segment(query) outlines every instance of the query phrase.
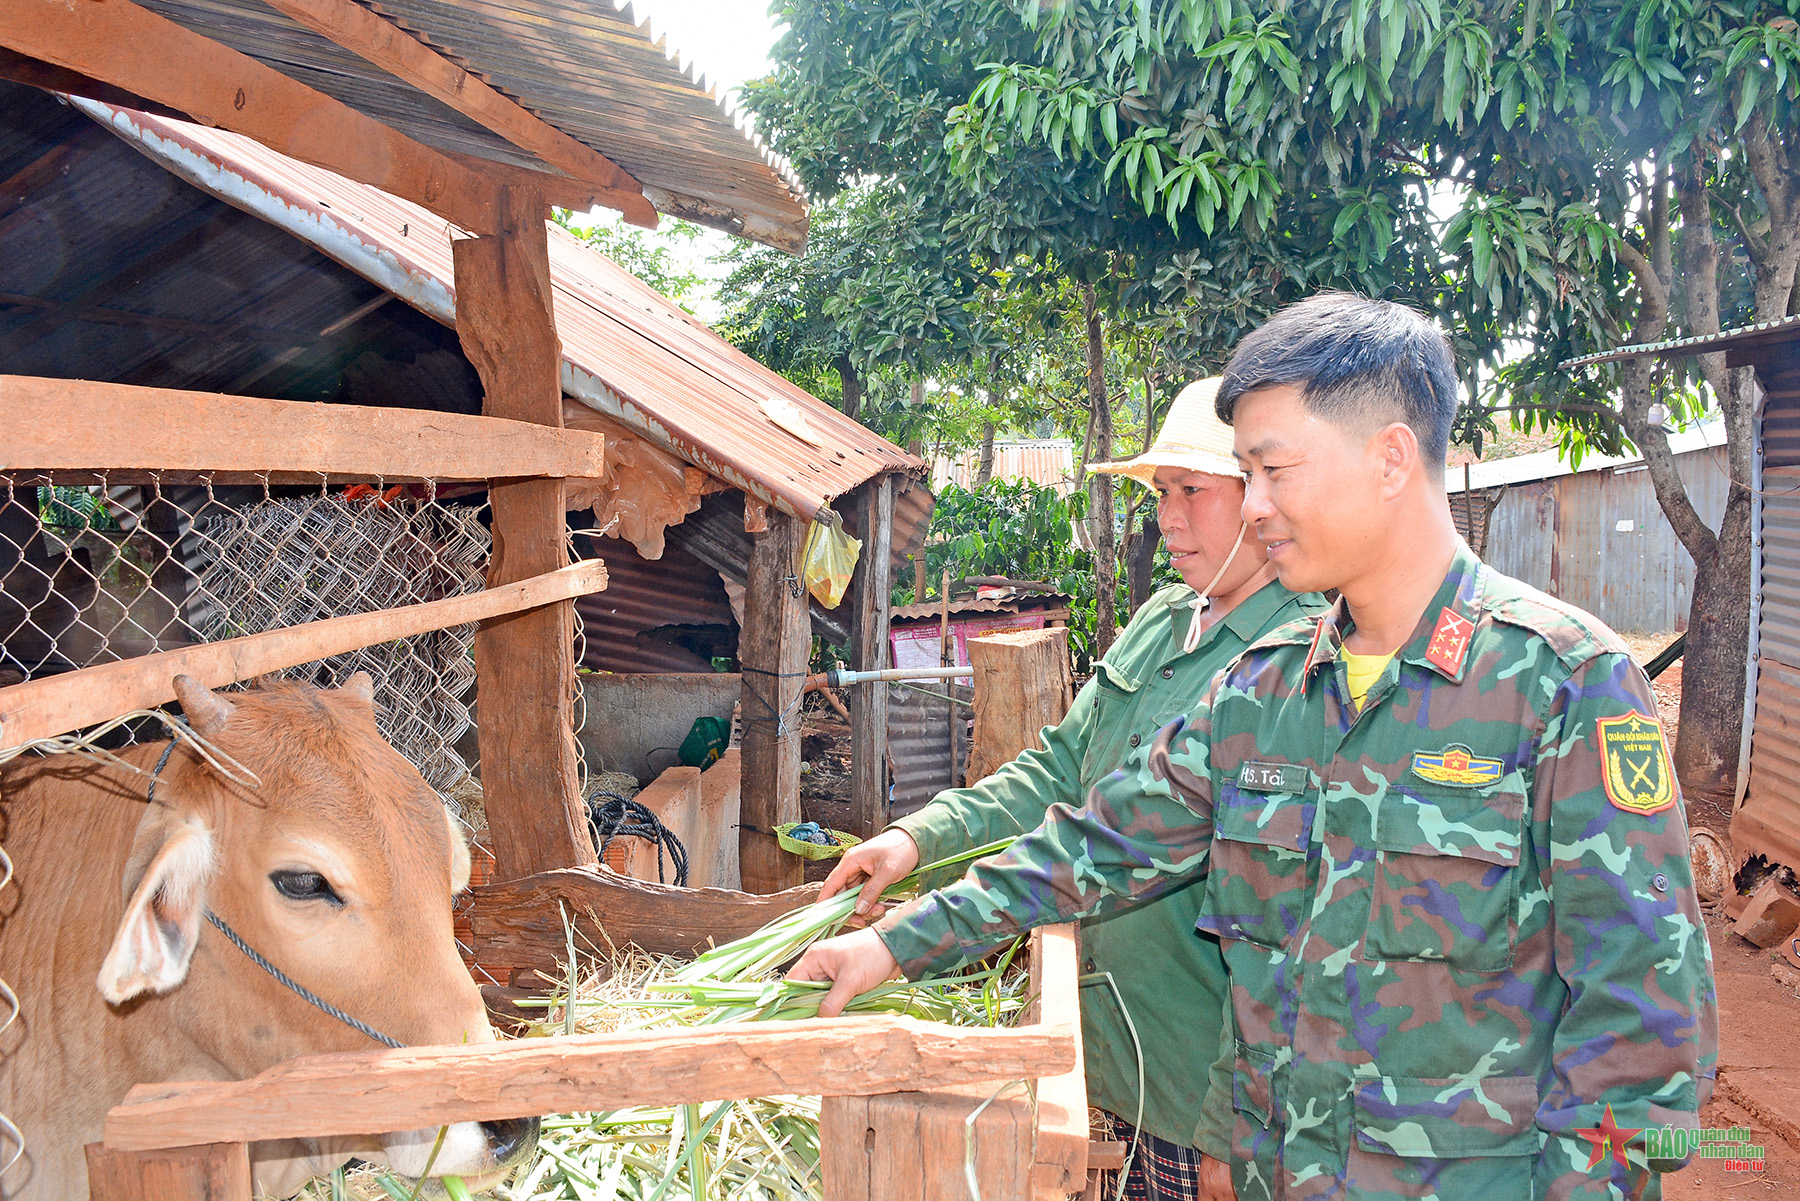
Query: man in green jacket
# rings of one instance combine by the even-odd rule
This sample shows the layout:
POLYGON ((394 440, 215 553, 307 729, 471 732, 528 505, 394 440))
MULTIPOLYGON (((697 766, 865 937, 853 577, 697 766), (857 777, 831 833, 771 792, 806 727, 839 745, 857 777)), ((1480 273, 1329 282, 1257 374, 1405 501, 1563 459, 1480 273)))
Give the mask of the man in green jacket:
MULTIPOLYGON (((1160 590, 1134 616, 1059 725, 1044 732, 1043 743, 971 787, 947 791, 846 855, 825 883, 822 898, 863 881, 862 913, 870 914, 881 891, 917 866, 1038 827, 1053 804, 1079 806, 1088 791, 1171 721, 1194 711, 1213 675, 1264 634, 1325 607, 1317 594, 1295 595, 1276 581, 1263 551, 1239 518, 1244 489, 1231 456, 1231 431, 1213 412, 1217 378, 1191 383, 1176 399, 1153 448, 1137 459, 1093 468, 1132 476, 1157 491, 1161 533, 1184 583, 1160 590)), ((1231 1116, 1222 1091, 1209 1118, 1202 1110, 1224 1023, 1225 973, 1218 942, 1195 931, 1203 889, 1190 887, 1130 912, 1086 922, 1082 930, 1083 971, 1109 974, 1118 992, 1102 984, 1085 991, 1081 1009, 1090 1104, 1110 1113, 1119 1137, 1138 1135, 1125 1195, 1146 1200, 1200 1198, 1202 1171, 1224 1185, 1231 1116), (1147 1060, 1140 1072, 1136 1043, 1147 1060)), ((951 872, 927 885, 948 884, 956 877, 951 872)))
POLYGON ((1658 1197, 1676 1128, 1693 1129, 1716 1076, 1717 1015, 1709 945, 1693 888, 1682 802, 1649 684, 1620 639, 1597 619, 1482 565, 1458 535, 1445 500, 1443 469, 1458 380, 1445 338, 1419 315, 1390 303, 1328 293, 1284 311, 1239 345, 1218 396, 1248 482, 1243 510, 1286 585, 1340 590, 1333 608, 1261 639, 1215 679, 1190 721, 1171 723, 1075 808, 1056 806, 1037 830, 869 930, 815 944, 791 975, 834 982, 824 1013, 900 968, 914 979, 975 956, 1031 926, 1114 911, 1203 879, 1199 927, 1223 940, 1233 1029, 1232 1178, 1240 1201, 1520 1201, 1658 1197))

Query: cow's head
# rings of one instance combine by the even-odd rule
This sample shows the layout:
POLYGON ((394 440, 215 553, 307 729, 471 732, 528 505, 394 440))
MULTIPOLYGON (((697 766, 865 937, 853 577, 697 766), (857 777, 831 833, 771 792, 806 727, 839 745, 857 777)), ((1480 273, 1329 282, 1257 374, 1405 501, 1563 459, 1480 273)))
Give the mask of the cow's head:
MULTIPOLYGON (((460 832, 437 796, 376 730, 369 676, 359 672, 334 692, 283 683, 227 698, 179 675, 175 688, 194 731, 258 775, 253 789, 225 779, 184 746, 172 754, 139 827, 123 880, 125 912, 97 982, 113 1005, 156 1003, 166 1009, 172 1039, 189 1061, 168 1065, 184 1077, 244 1078, 300 1054, 372 1049, 376 1043, 289 992, 204 921, 209 908, 280 969, 322 998, 406 1045, 455 1045, 493 1040, 480 993, 456 953, 450 898, 467 884, 471 860, 460 832)), ((343 1139, 257 1144, 251 1149, 258 1195, 289 1196, 308 1177, 357 1156, 412 1176, 458 1174, 483 1187, 533 1150, 538 1123, 534 1120, 451 1125, 439 1143, 437 1128, 343 1139)))

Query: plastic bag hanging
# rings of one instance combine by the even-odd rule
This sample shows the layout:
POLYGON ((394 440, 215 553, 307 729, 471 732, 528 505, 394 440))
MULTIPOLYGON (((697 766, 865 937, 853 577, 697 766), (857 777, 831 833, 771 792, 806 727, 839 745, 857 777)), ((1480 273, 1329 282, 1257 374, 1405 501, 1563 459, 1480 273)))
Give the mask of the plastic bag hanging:
POLYGON ((802 573, 808 590, 825 608, 836 608, 841 602, 851 580, 862 546, 861 541, 847 534, 833 513, 834 520, 829 523, 811 522, 802 557, 802 573))

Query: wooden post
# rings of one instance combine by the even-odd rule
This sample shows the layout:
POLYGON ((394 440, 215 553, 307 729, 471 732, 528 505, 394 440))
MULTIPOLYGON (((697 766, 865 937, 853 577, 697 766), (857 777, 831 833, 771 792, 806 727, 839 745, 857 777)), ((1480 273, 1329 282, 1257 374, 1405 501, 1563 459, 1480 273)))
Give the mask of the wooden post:
MULTIPOLYGON (((887 667, 891 593, 891 543, 894 502, 893 476, 881 475, 869 484, 862 499, 861 527, 865 542, 852 584, 853 612, 851 668, 858 671, 881 670, 887 667)), ((857 686, 849 690, 851 737, 851 805, 850 832, 866 840, 886 825, 888 814, 887 685, 877 683, 857 686)))
POLYGON ((773 893, 802 883, 803 860, 782 851, 771 832, 776 824, 800 821, 799 790, 801 699, 811 646, 807 593, 800 579, 800 560, 806 522, 772 508, 767 515, 768 530, 755 535, 749 562, 739 656, 742 669, 741 715, 743 724, 740 853, 742 888, 749 893, 773 893))
MULTIPOLYGON (((573 721, 573 602, 563 602, 482 623, 475 641, 482 779, 497 879, 506 880, 595 861, 579 788, 573 721)), ((553 319, 543 196, 531 188, 499 187, 500 234, 453 242, 458 336, 484 385, 484 415, 562 426, 561 351, 553 319)), ((495 480, 490 489, 494 546, 489 569, 490 587, 559 568, 568 561, 563 479, 495 480)))
POLYGON ((251 1201, 251 1180, 246 1143, 216 1143, 165 1150, 134 1152, 109 1150, 103 1143, 86 1145, 90 1201, 251 1201))
POLYGON ((974 672, 974 730, 967 775, 970 784, 991 774, 1025 750, 1039 746, 1040 729, 1060 722, 1072 702, 1072 682, 1065 627, 994 634, 969 640, 969 653, 974 672))

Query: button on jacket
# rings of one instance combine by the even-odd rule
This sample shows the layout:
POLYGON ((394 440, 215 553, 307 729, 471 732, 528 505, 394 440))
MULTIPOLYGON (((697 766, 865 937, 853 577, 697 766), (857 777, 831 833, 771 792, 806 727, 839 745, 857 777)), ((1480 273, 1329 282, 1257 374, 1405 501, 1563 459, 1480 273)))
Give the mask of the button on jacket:
POLYGON ((1342 606, 1265 638, 1219 677, 1191 722, 1173 724, 1090 793, 1084 809, 1055 808, 1042 828, 877 927, 909 977, 962 961, 1029 926, 1101 913, 1204 879, 1199 927, 1224 939, 1232 1015, 1233 1173, 1239 1199, 1659 1197, 1638 1137, 1622 1163, 1602 1130, 1693 1125, 1715 1077, 1717 1022, 1710 952, 1692 885, 1685 819, 1648 683, 1618 637, 1593 618, 1484 567, 1463 547, 1415 633, 1353 710, 1338 652, 1349 618, 1342 606))
MULTIPOLYGON (((1036 828, 1052 804, 1074 805, 1167 723, 1194 711, 1213 676, 1260 636, 1326 607, 1316 594, 1297 596, 1274 582, 1244 600, 1206 631, 1194 652, 1182 653, 1194 592, 1183 584, 1160 590, 1139 609, 1059 725, 1044 730, 1042 749, 1032 749, 971 787, 944 792, 925 808, 894 823, 915 839, 924 863, 1036 828)), ((1208 1071, 1217 1056, 1225 1001, 1224 969, 1217 943, 1194 932, 1204 890, 1194 886, 1132 911, 1083 924, 1084 972, 1110 971, 1128 1007, 1147 1057, 1142 1129, 1169 1142, 1198 1147, 1222 1159, 1229 1153, 1230 1107, 1218 1098, 1210 1124, 1201 1120, 1208 1071)), ((1138 1112, 1137 1056, 1116 998, 1104 984, 1082 989, 1081 1008, 1090 1103, 1130 1119, 1138 1112)), ((934 884, 956 878, 948 872, 934 884)))

